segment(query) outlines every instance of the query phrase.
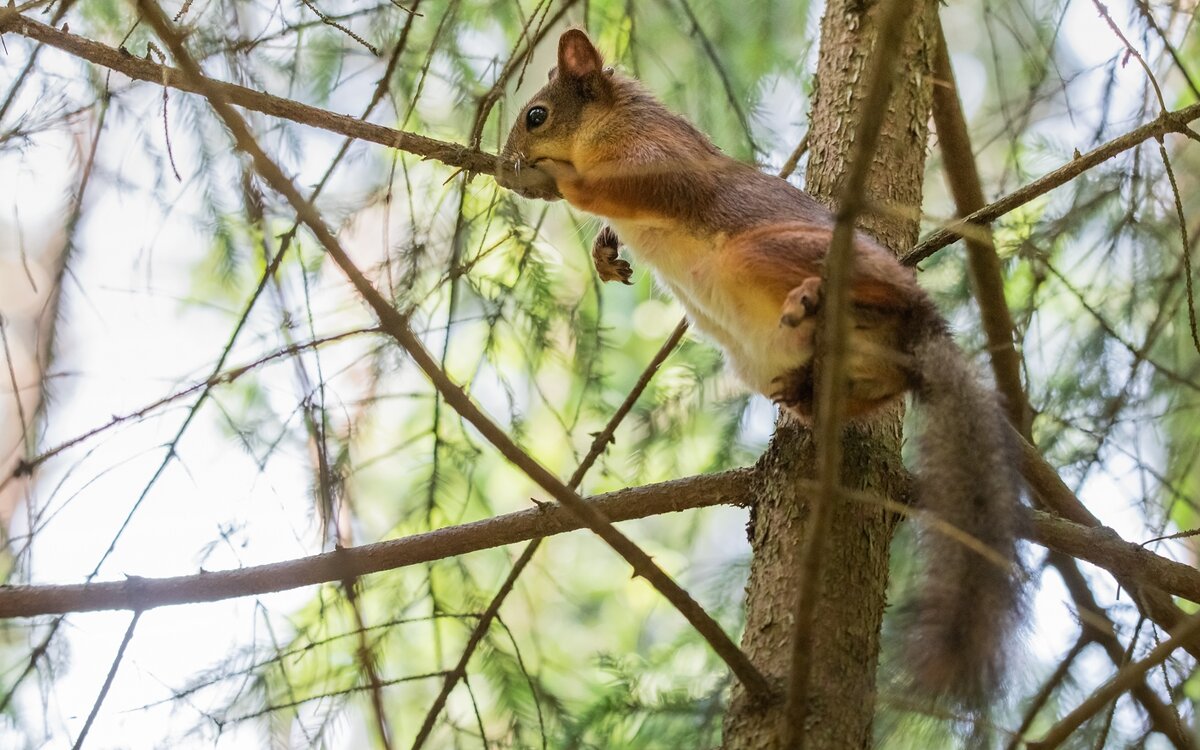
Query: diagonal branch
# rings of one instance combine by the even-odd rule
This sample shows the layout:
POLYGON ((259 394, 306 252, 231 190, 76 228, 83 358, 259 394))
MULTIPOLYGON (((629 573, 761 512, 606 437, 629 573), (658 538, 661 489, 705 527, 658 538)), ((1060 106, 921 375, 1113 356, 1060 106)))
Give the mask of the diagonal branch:
POLYGON ((243 108, 408 152, 474 173, 495 174, 499 157, 460 145, 382 126, 238 85, 205 78, 191 78, 179 69, 161 65, 134 55, 123 48, 114 48, 55 28, 18 14, 0 13, 0 33, 12 32, 121 73, 132 79, 148 82, 191 93, 214 92, 228 102, 243 108))
POLYGON ((409 326, 407 317, 396 310, 356 267, 313 206, 260 147, 246 123, 215 88, 209 87, 200 69, 165 16, 152 0, 138 0, 137 6, 181 65, 187 78, 196 84, 234 137, 238 149, 247 154, 263 179, 282 195, 378 317, 382 328, 404 349, 450 405, 485 437, 499 452, 581 520, 616 551, 683 615, 726 663, 750 693, 764 699, 771 692, 766 680, 710 615, 636 544, 613 527, 604 515, 516 445, 500 426, 491 420, 441 368, 409 326))
POLYGON ((115 655, 109 670, 98 694, 86 719, 83 727, 73 746, 73 750, 80 750, 83 746, 90 729, 106 698, 125 655, 128 646, 132 639, 142 613, 140 610, 135 610, 130 622, 115 655))
MULTIPOLYGON (((1006 302, 1000 264, 990 229, 980 223, 965 238, 969 279, 981 313, 981 319, 988 343, 989 358, 997 387, 1003 395, 1010 423, 1025 436, 1030 436, 1031 412, 1021 380, 1021 359, 1013 344, 1014 324, 1006 302)), ((938 41, 934 60, 933 115, 946 177, 959 215, 965 217, 985 207, 982 186, 971 145, 969 133, 947 47, 940 15, 935 25, 938 41)))

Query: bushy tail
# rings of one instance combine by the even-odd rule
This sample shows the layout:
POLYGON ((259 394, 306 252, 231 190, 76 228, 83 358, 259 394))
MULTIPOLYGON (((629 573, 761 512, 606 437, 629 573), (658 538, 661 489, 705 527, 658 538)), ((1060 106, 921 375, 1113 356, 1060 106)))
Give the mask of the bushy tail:
POLYGON ((935 311, 929 310, 909 348, 915 360, 914 394, 919 416, 917 489, 918 507, 928 516, 917 523, 924 568, 909 626, 908 661, 918 689, 951 698, 969 708, 981 708, 989 702, 1002 678, 1004 652, 1023 609, 1022 583, 1025 578, 1016 558, 1020 494, 1019 453, 996 395, 984 386, 947 332, 946 324, 935 311))

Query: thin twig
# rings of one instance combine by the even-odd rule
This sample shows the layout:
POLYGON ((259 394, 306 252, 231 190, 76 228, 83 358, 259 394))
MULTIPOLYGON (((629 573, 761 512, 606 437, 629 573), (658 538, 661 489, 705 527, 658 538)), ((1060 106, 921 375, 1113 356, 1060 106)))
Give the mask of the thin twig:
MULTIPOLYGON (((1093 746, 1093 750, 1104 750, 1111 727, 1116 708, 1118 696, 1114 696, 1109 703, 1108 709, 1105 713, 1104 722, 1100 731, 1096 737, 1093 746)), ((1145 623, 1145 615, 1139 617, 1128 645, 1123 654, 1123 658, 1117 665, 1119 669, 1128 665, 1132 659, 1142 627, 1145 623)))
POLYGON ((1190 331, 1194 347, 1200 353, 1200 332, 1198 332, 1195 297, 1193 285, 1190 246, 1187 230, 1187 225, 1180 191, 1165 144, 1161 136, 1157 138, 1161 158, 1172 189, 1175 207, 1180 229, 1183 266, 1187 303, 1187 308, 1190 331))
POLYGON ((320 19, 322 23, 340 31, 348 37, 361 45, 370 51, 374 56, 379 56, 379 50, 347 27, 327 15, 318 8, 309 0, 301 0, 302 4, 308 8, 320 19))
POLYGON ((382 684, 373 650, 370 647, 367 635, 368 629, 361 608, 357 590, 358 579, 352 578, 344 581, 343 586, 347 601, 353 614, 358 633, 358 644, 356 657, 360 666, 366 674, 365 686, 369 692, 375 727, 380 745, 386 750, 392 750, 391 733, 383 703, 382 684))
POLYGON ((714 44, 705 32, 688 0, 678 0, 686 15, 692 27, 692 34, 698 37, 705 54, 709 59, 721 82, 728 102, 733 109, 746 138, 747 143, 754 154, 760 153, 761 149, 754 140, 751 126, 742 104, 739 100, 727 69, 722 61, 714 44))
POLYGON ((23 446, 28 450, 29 424, 23 402, 21 389, 18 380, 7 333, 7 320, 0 313, 0 342, 2 346, 9 378, 21 429, 21 438, 23 446))
MULTIPOLYGON (((222 719, 221 726, 223 727, 253 719, 278 711, 292 709, 309 702, 316 701, 363 692, 371 688, 367 685, 355 685, 345 689, 325 692, 308 696, 278 704, 274 704, 246 714, 222 719)), ((443 676, 443 672, 438 671, 381 680, 378 686, 386 687, 443 676)))
POLYGON ((110 689, 123 658, 127 647, 130 643, 142 613, 141 610, 135 611, 117 651, 100 691, 95 700, 80 733, 73 746, 73 750, 81 750, 92 725, 110 689))
POLYGON ((778 174, 782 178, 786 179, 792 175, 797 167, 800 160, 808 149, 811 131, 806 131, 793 151, 785 161, 778 174))
POLYGON ((1060 661, 1058 665, 1031 700, 1023 715, 1021 723, 1006 746, 1006 750, 1017 750, 1024 740, 1024 735, 1054 692, 1069 675, 1071 667, 1078 656, 1092 641, 1082 634, 1072 647, 1060 661))
POLYGON ((1091 0, 1097 11, 1125 47, 1127 51, 1127 56, 1133 56, 1143 69, 1154 91, 1162 112, 1167 112, 1168 108, 1163 93, 1155 75, 1144 58, 1123 33, 1109 13, 1106 5, 1098 0, 1091 0))

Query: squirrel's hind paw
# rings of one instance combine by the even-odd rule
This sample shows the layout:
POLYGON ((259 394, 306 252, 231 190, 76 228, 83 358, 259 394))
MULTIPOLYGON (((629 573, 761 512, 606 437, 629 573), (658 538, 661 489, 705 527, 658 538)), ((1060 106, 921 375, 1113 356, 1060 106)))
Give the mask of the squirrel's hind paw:
POLYGON ((812 367, 804 366, 790 370, 772 380, 772 391, 766 395, 775 403, 803 420, 811 418, 813 411, 814 387, 812 367))
POLYGON ((819 306, 821 298, 821 277, 812 276, 790 291, 784 302, 779 324, 790 327, 796 327, 807 317, 815 314, 819 306))

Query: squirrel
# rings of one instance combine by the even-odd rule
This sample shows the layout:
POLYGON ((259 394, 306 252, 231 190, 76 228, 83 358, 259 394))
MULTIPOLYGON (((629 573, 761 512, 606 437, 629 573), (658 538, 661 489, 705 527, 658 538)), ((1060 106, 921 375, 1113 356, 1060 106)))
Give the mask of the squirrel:
MULTIPOLYGON (((822 267, 835 223, 832 213, 801 189, 723 154, 702 132, 659 102, 640 83, 609 68, 584 31, 571 28, 559 39, 557 61, 545 85, 521 110, 502 155, 514 166, 498 170, 497 182, 531 199, 566 199, 573 207, 608 220, 594 243, 593 258, 602 280, 629 283, 633 267, 618 254, 625 243, 681 303, 693 324, 722 348, 729 364, 743 382, 804 422, 813 416, 816 313, 820 305, 822 267)), ((887 249, 860 230, 854 236, 854 260, 849 291, 852 332, 847 343, 847 415, 861 418, 911 392, 924 424, 918 439, 917 505, 980 543, 968 545, 938 529, 923 529, 920 539, 925 565, 917 600, 907 618, 908 670, 919 689, 970 705, 982 705, 1002 681, 1004 648, 1020 616, 1023 579, 1016 552, 1021 484, 1016 447, 995 393, 983 386, 950 335, 948 325, 910 271, 887 249)))

